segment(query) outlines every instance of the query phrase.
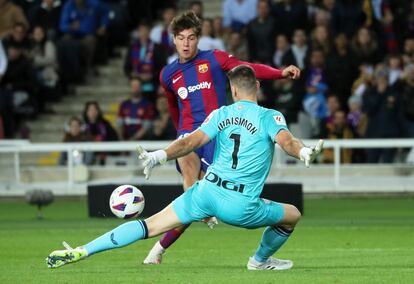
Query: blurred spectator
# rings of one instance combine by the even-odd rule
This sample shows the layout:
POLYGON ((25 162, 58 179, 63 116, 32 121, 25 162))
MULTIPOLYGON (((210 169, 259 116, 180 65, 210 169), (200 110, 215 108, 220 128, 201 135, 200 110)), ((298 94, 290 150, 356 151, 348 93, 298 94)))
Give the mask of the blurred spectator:
POLYGON ((203 10, 204 12, 203 2, 201 1, 191 1, 189 4, 189 10, 191 10, 201 19, 203 19, 203 10))
POLYGON ((329 30, 330 26, 330 21, 331 17, 329 12, 325 10, 319 9, 317 9, 314 16, 314 23, 313 23, 315 27, 322 26, 324 26, 328 28, 329 30))
POLYGON ((223 42, 226 42, 227 40, 226 36, 224 32, 222 21, 222 17, 220 16, 215 16, 213 19, 213 34, 215 38, 223 40, 223 42))
POLYGON ((257 17, 250 22, 247 27, 247 38, 249 55, 250 61, 263 63, 266 64, 271 65, 272 60, 272 56, 274 49, 274 42, 268 39, 273 39, 275 35, 275 22, 273 18, 270 14, 270 3, 266 0, 259 0, 257 6, 257 17))
POLYGON ((306 87, 306 94, 303 100, 303 107, 305 111, 309 117, 310 127, 310 133, 311 137, 315 137, 319 135, 320 129, 320 121, 327 116, 328 111, 327 108, 326 97, 327 89, 325 61, 322 50, 313 50, 311 54, 310 67, 305 75, 306 87))
POLYGON ((316 26, 311 35, 311 43, 312 49, 320 49, 324 52, 325 56, 329 55, 331 51, 332 47, 332 45, 330 39, 329 32, 327 26, 319 25, 321 26, 316 26))
POLYGON ((406 65, 410 64, 414 64, 414 37, 409 37, 405 39, 403 49, 403 56, 402 54, 404 64, 406 65))
POLYGON ((275 36, 275 44, 276 48, 273 55, 273 65, 277 67, 281 67, 283 64, 283 58, 287 52, 288 52, 290 47, 289 42, 286 36, 282 34, 275 36))
MULTIPOLYGON (((378 66, 375 71, 374 78, 374 86, 366 90, 363 96, 363 111, 367 114, 368 122, 365 138, 394 138, 401 137, 403 124, 400 94, 388 86, 388 71, 382 66, 378 66)), ((367 159, 368 163, 377 163, 381 161, 384 163, 392 163, 394 159, 395 149, 391 148, 385 149, 367 149, 367 159)))
POLYGON ((362 8, 362 3, 366 0, 336 0, 335 5, 332 11, 331 24, 332 31, 334 36, 340 33, 345 33, 349 37, 353 36, 357 32, 358 28, 362 26, 366 18, 362 8))
MULTIPOLYGON (((85 124, 85 131, 91 135, 93 141, 97 142, 114 141, 118 141, 119 139, 117 134, 115 130, 109 122, 104 118, 101 110, 99 104, 95 101, 90 101, 85 104, 83 115, 83 119, 85 124)), ((95 154, 95 159, 98 159, 99 165, 104 165, 107 153, 97 152, 95 154)))
POLYGON ((27 30, 26 26, 22 23, 16 23, 13 27, 12 31, 9 36, 5 37, 3 41, 3 43, 7 49, 8 45, 12 44, 17 45, 19 45, 23 50, 26 55, 27 55, 30 49, 30 41, 27 34, 27 30))
POLYGON ((360 98, 362 98, 363 93, 371 86, 373 79, 373 69, 372 65, 366 64, 361 64, 359 67, 359 77, 354 81, 352 85, 351 92, 352 96, 356 96, 360 98))
MULTIPOLYGON (((70 143, 83 142, 94 141, 91 135, 83 129, 83 127, 81 119, 75 116, 70 118, 68 122, 65 126, 65 133, 62 142, 66 143, 70 143)), ((83 163, 84 164, 89 165, 93 164, 94 156, 93 152, 82 152, 74 151, 74 159, 79 159, 79 161, 74 161, 75 164, 79 164, 83 163)), ((67 163, 67 153, 65 152, 60 155, 59 161, 59 165, 63 165, 67 163)))
POLYGON ((348 45, 348 41, 346 35, 343 33, 336 35, 335 44, 331 54, 327 58, 327 79, 329 88, 331 92, 336 94, 339 98, 341 105, 346 108, 348 99, 351 93, 351 89, 352 83, 355 79, 357 71, 354 61, 353 55, 348 45))
POLYGON ((130 78, 139 76, 142 81, 142 91, 150 97, 155 93, 156 88, 158 85, 158 78, 154 74, 158 74, 166 62, 166 53, 162 46, 153 42, 150 38, 149 34, 150 32, 150 27, 148 23, 143 22, 138 25, 138 38, 132 42, 127 52, 124 63, 124 73, 130 78))
POLYGON ((3 138, 12 138, 14 133, 13 110, 12 94, 4 89, 2 84, 2 80, 6 71, 8 62, 7 56, 1 40, 0 41, 0 121, 0 126, 3 138))
MULTIPOLYGON (((346 113, 342 110, 336 110, 333 114, 333 119, 331 125, 325 138, 330 139, 350 139, 354 138, 351 128, 347 125, 346 113)), ((352 163, 352 150, 348 148, 341 148, 341 163, 352 163)), ((329 148, 323 151, 322 160, 325 163, 334 163, 334 153, 333 149, 329 148)))
POLYGON ((83 115, 83 117, 85 124, 85 128, 88 133, 92 135, 94 141, 99 141, 97 142, 106 141, 118 141, 118 136, 115 130, 109 122, 104 118, 98 102, 94 101, 90 101, 85 104, 83 115))
POLYGON ((323 137, 327 137, 333 126, 334 116, 335 112, 342 109, 338 98, 336 95, 329 95, 326 100, 327 112, 327 116, 321 119, 321 127, 320 136, 323 137))
POLYGON ((118 126, 120 129, 122 139, 127 140, 141 140, 149 138, 155 115, 155 109, 153 104, 146 98, 142 94, 142 81, 138 78, 132 78, 130 81, 131 91, 129 99, 121 103, 118 115, 118 126))
POLYGON ((46 32, 48 38, 52 40, 56 40, 60 34, 59 25, 59 21, 60 19, 62 6, 61 5, 61 1, 57 0, 42 0, 41 5, 34 10, 33 15, 33 20, 31 23, 31 27, 37 26, 41 26, 46 32))
POLYGON ((81 51, 80 53, 82 62, 84 63, 85 71, 92 71, 92 65, 94 58, 96 43, 96 36, 104 36, 105 34, 109 19, 108 16, 108 12, 105 7, 97 0, 68 0, 64 5, 60 21, 60 28, 64 35, 64 40, 74 41, 80 45, 81 51))
POLYGON ((227 52, 230 54, 243 61, 247 61, 248 59, 247 45, 245 40, 243 36, 240 32, 233 31, 232 33, 231 31, 228 41, 227 52))
POLYGON ((36 78, 40 89, 39 94, 40 110, 44 111, 44 103, 47 101, 56 101, 59 99, 58 84, 59 77, 57 71, 58 65, 55 44, 47 38, 44 29, 40 26, 36 26, 33 30, 32 48, 30 52, 30 57, 32 60, 36 73, 36 78))
POLYGON ((172 55, 174 53, 174 49, 173 36, 169 28, 172 20, 176 14, 176 9, 171 6, 167 6, 162 13, 162 23, 157 24, 151 29, 150 33, 150 37, 151 41, 162 46, 168 50, 168 55, 172 55))
POLYGON ((403 64, 402 60, 400 56, 396 54, 392 54, 386 58, 387 67, 389 71, 389 85, 392 86, 399 80, 402 75, 403 71, 403 64))
POLYGON ((375 64, 379 62, 381 58, 381 55, 379 49, 377 40, 374 38, 373 34, 369 29, 365 27, 361 27, 358 31, 351 44, 351 47, 355 57, 356 65, 360 66, 359 65, 363 63, 375 64))
POLYGON ((348 105, 349 111, 347 115, 347 119, 348 123, 352 129, 354 134, 356 138, 364 138, 365 136, 366 129, 367 123, 367 119, 366 115, 362 112, 362 98, 360 97, 355 96, 351 96, 348 101, 348 105))
POLYGON ((0 0, 0 39, 4 38, 12 33, 13 29, 17 23, 22 23, 27 30, 29 25, 27 20, 21 8, 14 4, 10 1, 6 0, 0 0))
POLYGON ((387 52, 393 54, 399 52, 397 34, 394 27, 394 17, 393 13, 390 8, 388 0, 383 0, 381 1, 371 1, 374 3, 378 3, 373 8, 376 19, 380 27, 378 28, 379 32, 382 36, 385 42, 385 47, 387 52))
MULTIPOLYGON (((156 109, 158 114, 153 124, 153 140, 174 140, 176 137, 176 131, 169 112, 168 107, 167 99, 164 95, 157 97, 156 104, 156 109)), ((162 87, 160 86, 162 94, 163 92, 162 87)))
POLYGON ((310 51, 307 44, 305 30, 299 29, 294 31, 293 39, 293 43, 290 47, 289 51, 285 54, 282 60, 283 65, 287 66, 292 65, 298 66, 302 70, 306 68, 308 64, 309 60, 309 55, 310 51))
POLYGON ((199 39, 198 48, 201 50, 215 50, 213 49, 225 50, 223 41, 219 38, 214 38, 213 33, 213 21, 210 19, 206 18, 202 20, 202 26, 201 35, 199 39))
POLYGON ((241 32, 245 28, 248 23, 254 19, 258 15, 256 10, 257 6, 257 0, 224 0, 223 5, 223 26, 227 31, 228 34, 231 31, 237 31, 241 32))
POLYGON ((414 65, 412 64, 406 67, 404 71, 404 76, 405 80, 403 83, 401 96, 402 98, 402 109, 404 120, 404 130, 406 131, 405 136, 407 137, 414 138, 414 65))
POLYGON ((273 101, 268 104, 268 108, 276 109, 282 113, 285 117, 287 124, 296 123, 298 119, 297 114, 302 108, 302 101, 305 92, 301 82, 287 79, 281 79, 273 82, 273 89, 269 98, 273 101))
POLYGON ((21 8, 25 15, 25 16, 29 23, 29 26, 33 17, 33 13, 34 9, 38 7, 40 4, 42 0, 13 0, 10 2, 12 2, 21 8))
POLYGON ((295 30, 300 29, 306 30, 308 27, 308 18, 307 7, 304 1, 300 0, 283 0, 273 5, 273 16, 276 22, 277 31, 275 32, 285 34, 289 38, 291 38, 295 30))
POLYGON ((21 45, 15 42, 10 42, 7 48, 8 60, 7 70, 1 81, 1 87, 12 94, 12 100, 14 108, 14 112, 19 116, 32 116, 36 114, 37 110, 37 106, 35 73, 32 65, 30 61, 24 53, 24 50, 21 45))

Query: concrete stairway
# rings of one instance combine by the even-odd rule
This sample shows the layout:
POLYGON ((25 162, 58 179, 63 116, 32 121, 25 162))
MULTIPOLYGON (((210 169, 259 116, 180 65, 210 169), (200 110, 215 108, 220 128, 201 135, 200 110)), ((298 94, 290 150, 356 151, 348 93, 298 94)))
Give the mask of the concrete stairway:
MULTIPOLYGON (((204 8, 204 17, 211 18, 222 15, 222 10, 223 0, 202 0, 204 8)), ((191 0, 180 0, 178 6, 179 10, 186 10, 191 0)))
POLYGON ((75 95, 63 97, 63 100, 49 106, 54 110, 55 114, 46 114, 42 115, 36 120, 29 123, 29 127, 31 131, 30 140, 35 143, 42 142, 61 142, 63 136, 65 124, 71 116, 81 116, 86 102, 89 101, 97 101, 100 105, 103 112, 112 119, 117 112, 119 102, 127 97, 129 88, 127 79, 123 73, 122 65, 123 63, 123 58, 117 58, 109 61, 107 65, 99 68, 99 76, 90 80, 86 86, 77 86, 75 95))

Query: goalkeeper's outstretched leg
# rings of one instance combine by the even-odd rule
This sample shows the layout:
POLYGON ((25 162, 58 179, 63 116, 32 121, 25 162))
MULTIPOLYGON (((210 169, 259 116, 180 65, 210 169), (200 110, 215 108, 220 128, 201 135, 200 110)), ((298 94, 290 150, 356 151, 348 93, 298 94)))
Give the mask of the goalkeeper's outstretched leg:
POLYGON ((183 225, 170 204, 160 212, 144 220, 139 220, 127 222, 106 233, 85 245, 74 248, 67 246, 65 250, 57 250, 52 252, 46 259, 47 264, 49 268, 57 268, 69 263, 77 262, 99 252, 118 248, 126 246, 140 240, 157 236, 176 227, 183 225))

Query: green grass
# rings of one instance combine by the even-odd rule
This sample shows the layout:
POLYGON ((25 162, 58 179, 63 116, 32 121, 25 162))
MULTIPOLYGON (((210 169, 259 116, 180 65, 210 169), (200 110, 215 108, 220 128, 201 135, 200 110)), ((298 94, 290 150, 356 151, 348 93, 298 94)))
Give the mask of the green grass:
POLYGON ((147 240, 136 243, 128 247, 95 255, 89 259, 54 270, 47 269, 45 258, 52 250, 61 248, 61 241, 66 240, 69 244, 78 245, 83 244, 121 223, 118 219, 87 219, 86 201, 57 201, 44 210, 45 220, 35 220, 36 209, 18 201, 0 201, 0 283, 220 283, 414 283, 414 198, 399 199, 310 199, 305 201, 306 214, 290 239, 277 254, 278 257, 292 259, 296 265, 289 271, 247 271, 246 264, 249 256, 253 254, 260 239, 262 230, 245 230, 221 224, 212 231, 202 224, 193 224, 183 236, 168 252, 161 266, 145 266, 140 263, 156 240, 147 240))

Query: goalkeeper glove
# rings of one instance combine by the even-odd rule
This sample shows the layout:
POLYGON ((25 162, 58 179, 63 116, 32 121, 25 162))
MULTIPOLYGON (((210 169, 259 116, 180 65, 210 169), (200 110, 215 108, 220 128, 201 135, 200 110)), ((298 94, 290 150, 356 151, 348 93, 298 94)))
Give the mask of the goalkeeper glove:
POLYGON ((138 145, 137 147, 138 157, 139 159, 143 160, 144 172, 143 170, 146 179, 149 179, 152 170, 156 165, 161 164, 165 164, 167 160, 167 153, 163 150, 159 150, 152 152, 147 152, 142 146, 138 145))
POLYGON ((304 161, 306 167, 309 167, 310 163, 315 160, 315 159, 321 152, 323 148, 323 140, 319 140, 316 146, 311 148, 308 147, 304 147, 300 149, 299 156, 301 161, 304 161))

